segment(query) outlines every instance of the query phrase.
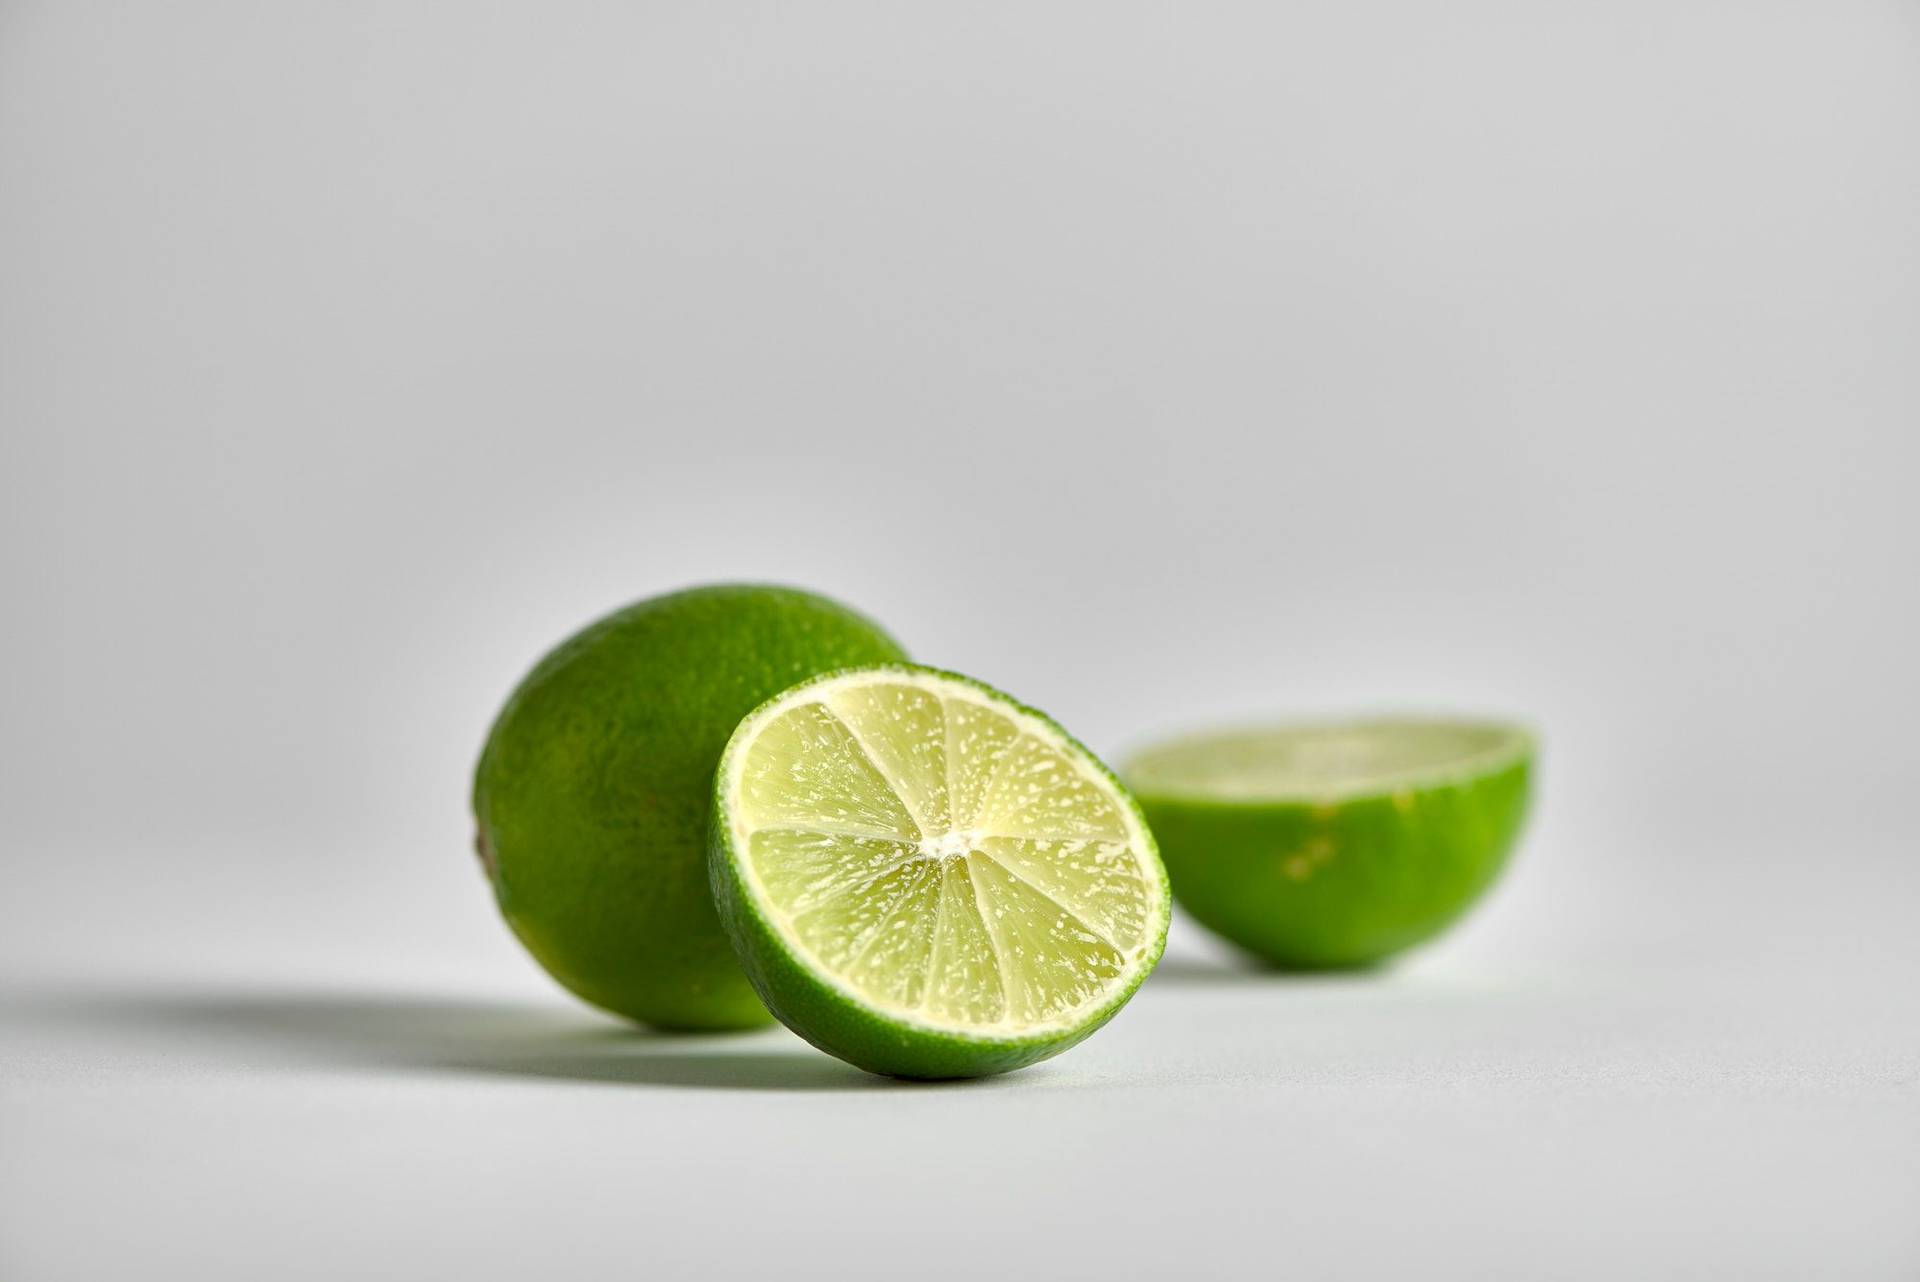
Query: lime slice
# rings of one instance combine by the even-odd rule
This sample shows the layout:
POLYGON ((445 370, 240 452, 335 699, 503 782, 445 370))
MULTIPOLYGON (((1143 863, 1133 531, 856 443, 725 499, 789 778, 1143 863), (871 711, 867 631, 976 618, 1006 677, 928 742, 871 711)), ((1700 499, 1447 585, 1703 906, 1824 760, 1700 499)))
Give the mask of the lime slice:
POLYGON ((1164 946, 1170 900, 1152 836, 1133 801, 1098 761, 1049 719, 970 679, 924 669, 881 666, 832 674, 794 687, 754 711, 738 726, 719 764, 710 868, 722 920, 761 999, 788 1027, 820 1048, 869 1071, 908 1077, 978 1076, 1022 1067, 1067 1049, 1110 1019, 1151 970, 1164 946))
POLYGON ((1395 720, 1292 726, 1211 734, 1170 742, 1136 754, 1124 771, 1157 835, 1178 902, 1201 923, 1249 951, 1284 967, 1323 968, 1370 965, 1434 936, 1467 910, 1498 874, 1525 818, 1534 748, 1530 734, 1509 724, 1452 720, 1395 720))

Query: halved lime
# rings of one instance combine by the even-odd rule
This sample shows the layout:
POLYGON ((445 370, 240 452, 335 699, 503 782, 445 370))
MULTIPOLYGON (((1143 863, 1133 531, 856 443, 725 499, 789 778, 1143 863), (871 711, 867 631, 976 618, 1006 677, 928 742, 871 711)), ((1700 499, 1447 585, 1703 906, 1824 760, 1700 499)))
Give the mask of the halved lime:
POLYGON ((1511 724, 1454 720, 1380 720, 1222 732, 1168 742, 1134 755, 1124 771, 1159 840, 1177 901, 1203 925, 1275 964, 1303 969, 1372 964, 1435 935, 1466 911, 1498 874, 1525 818, 1534 750, 1532 736, 1511 724))
POLYGON ((787 690, 748 716, 733 733, 717 772, 710 868, 721 917, 756 991, 779 1019, 816 1046, 871 1072, 910 1077, 978 1076, 1022 1067, 1069 1048, 1112 1018, 1154 966, 1164 946, 1170 900, 1152 836, 1133 801, 1104 766, 1048 718, 971 679, 925 669, 889 665, 830 674, 787 690))

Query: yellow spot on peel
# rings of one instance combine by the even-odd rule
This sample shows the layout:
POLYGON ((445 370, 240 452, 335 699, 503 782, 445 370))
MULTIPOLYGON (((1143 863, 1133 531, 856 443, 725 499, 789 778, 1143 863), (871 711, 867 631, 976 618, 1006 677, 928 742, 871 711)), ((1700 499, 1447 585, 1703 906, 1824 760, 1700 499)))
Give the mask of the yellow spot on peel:
POLYGON ((1283 865, 1283 870, 1289 878, 1298 881, 1303 881, 1311 875, 1313 866, 1310 860, 1303 855, 1296 855, 1288 858, 1283 865))
POLYGON ((1415 797, 1412 792, 1403 790, 1392 794, 1391 801, 1395 810, 1402 814, 1410 813, 1415 807, 1415 797))

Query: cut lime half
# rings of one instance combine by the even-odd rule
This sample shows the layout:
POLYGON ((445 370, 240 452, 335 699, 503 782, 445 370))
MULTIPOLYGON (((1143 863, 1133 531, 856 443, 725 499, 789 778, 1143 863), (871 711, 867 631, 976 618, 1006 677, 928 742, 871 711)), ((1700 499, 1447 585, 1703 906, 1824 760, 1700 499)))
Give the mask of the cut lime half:
POLYGON ((1165 878, 1147 823, 1112 774, 1050 719, 977 682, 933 670, 891 666, 831 674, 789 689, 748 716, 735 731, 718 768, 710 869, 720 913, 752 983, 770 1009, 794 1031, 828 1052, 873 1072, 912 1077, 975 1076, 1017 1068, 1065 1050, 1109 1020, 1151 970, 1163 948, 1170 910, 1165 878))
POLYGON ((1180 904, 1202 924, 1268 961, 1298 969, 1361 966, 1379 961, 1439 933, 1470 907, 1502 868, 1526 813, 1534 752, 1531 734, 1503 722, 1401 719, 1284 726, 1200 735, 1168 742, 1134 755, 1125 774, 1154 828, 1180 904))

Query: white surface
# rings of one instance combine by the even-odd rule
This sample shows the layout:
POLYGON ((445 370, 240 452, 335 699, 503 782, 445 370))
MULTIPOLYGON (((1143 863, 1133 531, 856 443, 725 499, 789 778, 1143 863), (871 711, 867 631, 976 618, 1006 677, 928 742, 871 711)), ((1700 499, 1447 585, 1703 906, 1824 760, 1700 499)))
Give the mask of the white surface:
POLYGON ((446 867, 447 916, 425 930, 396 908, 290 903, 258 875, 216 920, 163 875, 110 898, 76 881, 28 937, 9 940, 0 1003, 0 1275, 23 1282, 547 1276, 973 1278, 984 1268, 1033 1276, 1556 1278, 1902 1279, 1920 1269, 1920 1050, 1911 861, 1875 897, 1770 850, 1676 841, 1660 849, 1666 871, 1646 879, 1603 845, 1570 846, 1546 828, 1484 912, 1450 941, 1394 971, 1359 978, 1287 979, 1230 969, 1183 923, 1164 967, 1113 1025, 1066 1057, 1001 1080, 913 1086, 865 1077, 781 1033, 683 1039, 626 1032, 551 991, 488 916, 477 872, 446 867), (168 950, 153 915, 198 919, 213 935, 168 950), (56 924, 80 920, 122 942, 102 955, 56 924))
POLYGON ((0 673, 0 1278, 3 1282, 721 1274, 1893 1278, 1920 1274, 1914 997, 1920 623, 1920 23, 1907 0, 1064 2, 183 1, 166 5, 0 2, 0 673), (1163 731, 1267 715, 1414 709, 1517 716, 1545 740, 1540 815, 1514 877, 1465 931, 1401 970, 1355 982, 1253 982, 1170 964, 1111 1029, 1054 1066, 972 1088, 876 1086, 780 1036, 686 1043, 618 1035, 550 990, 498 926, 468 855, 467 776, 493 710, 542 649, 615 604, 685 583, 751 576, 816 586, 883 618, 915 655, 1003 686, 1111 757, 1163 731))

